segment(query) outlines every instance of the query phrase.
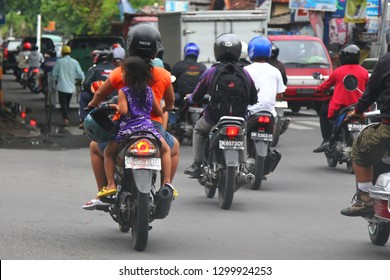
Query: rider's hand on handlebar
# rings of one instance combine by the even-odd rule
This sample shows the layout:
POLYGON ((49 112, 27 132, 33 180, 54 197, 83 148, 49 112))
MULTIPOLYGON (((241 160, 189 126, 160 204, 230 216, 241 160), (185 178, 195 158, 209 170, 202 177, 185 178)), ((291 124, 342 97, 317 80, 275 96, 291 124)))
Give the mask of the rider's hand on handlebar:
POLYGON ((365 114, 358 113, 355 111, 350 111, 347 116, 346 120, 364 120, 365 118, 365 114))

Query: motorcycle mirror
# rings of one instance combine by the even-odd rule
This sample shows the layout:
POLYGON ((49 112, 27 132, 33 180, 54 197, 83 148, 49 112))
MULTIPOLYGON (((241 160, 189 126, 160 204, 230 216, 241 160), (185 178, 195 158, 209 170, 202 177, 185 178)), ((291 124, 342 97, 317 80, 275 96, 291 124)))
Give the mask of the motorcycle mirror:
POLYGON ((355 75, 349 74, 350 75, 346 75, 343 80, 344 87, 349 91, 352 91, 357 90, 362 93, 362 91, 357 88, 358 84, 358 81, 355 75))
POLYGON ((323 79, 321 78, 323 78, 321 73, 319 72, 314 72, 312 75, 314 79, 321 80, 323 79))
POLYGON ((91 88, 91 92, 95 94, 98 89, 103 85, 104 81, 94 81, 93 83, 92 81, 91 88))

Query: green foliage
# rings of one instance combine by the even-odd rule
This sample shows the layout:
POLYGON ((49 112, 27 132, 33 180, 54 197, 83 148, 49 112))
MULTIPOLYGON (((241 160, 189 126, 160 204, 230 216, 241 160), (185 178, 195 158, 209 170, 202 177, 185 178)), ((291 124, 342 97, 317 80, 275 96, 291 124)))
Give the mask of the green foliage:
MULTIPOLYGON (((8 35, 12 26, 14 36, 19 37, 36 34, 37 15, 41 13, 42 27, 47 26, 51 20, 56 23, 56 31, 66 37, 69 37, 74 34, 109 34, 111 30, 110 26, 112 21, 119 21, 119 15, 118 0, 49 0, 6 0, 5 6, 6 16, 6 24, 0 28, 0 36, 4 37, 8 35)), ((150 1, 148 0, 139 0, 142 1, 150 1)))

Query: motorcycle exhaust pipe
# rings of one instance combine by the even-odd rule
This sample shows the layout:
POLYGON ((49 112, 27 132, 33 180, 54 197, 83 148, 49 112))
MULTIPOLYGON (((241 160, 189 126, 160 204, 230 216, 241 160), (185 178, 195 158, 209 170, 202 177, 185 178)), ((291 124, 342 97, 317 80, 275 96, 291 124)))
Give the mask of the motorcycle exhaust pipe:
POLYGON ((174 192, 173 188, 168 185, 165 185, 157 192, 156 197, 156 204, 154 216, 155 219, 162 219, 166 217, 169 214, 171 203, 174 197, 174 192))
POLYGON ((237 179, 237 187, 240 187, 247 184, 251 184, 255 181, 255 177, 254 174, 250 173, 244 174, 246 173, 241 173, 239 177, 237 179))
POLYGON ((290 118, 286 118, 283 123, 281 130, 281 134, 283 134, 288 128, 291 121, 291 120, 290 118))

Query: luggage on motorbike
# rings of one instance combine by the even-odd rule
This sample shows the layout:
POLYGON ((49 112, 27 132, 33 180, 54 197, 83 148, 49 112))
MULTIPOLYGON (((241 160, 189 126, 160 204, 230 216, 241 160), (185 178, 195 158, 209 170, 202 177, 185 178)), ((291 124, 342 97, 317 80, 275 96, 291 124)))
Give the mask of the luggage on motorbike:
POLYGON ((266 175, 274 171, 279 162, 281 158, 281 153, 277 150, 270 150, 267 155, 265 159, 264 168, 264 174, 262 175, 266 175))
POLYGON ((223 116, 228 116, 245 117, 249 100, 249 82, 243 70, 238 64, 229 63, 227 64, 219 64, 215 65, 216 69, 208 93, 210 96, 209 108, 210 116, 215 123, 223 116))

